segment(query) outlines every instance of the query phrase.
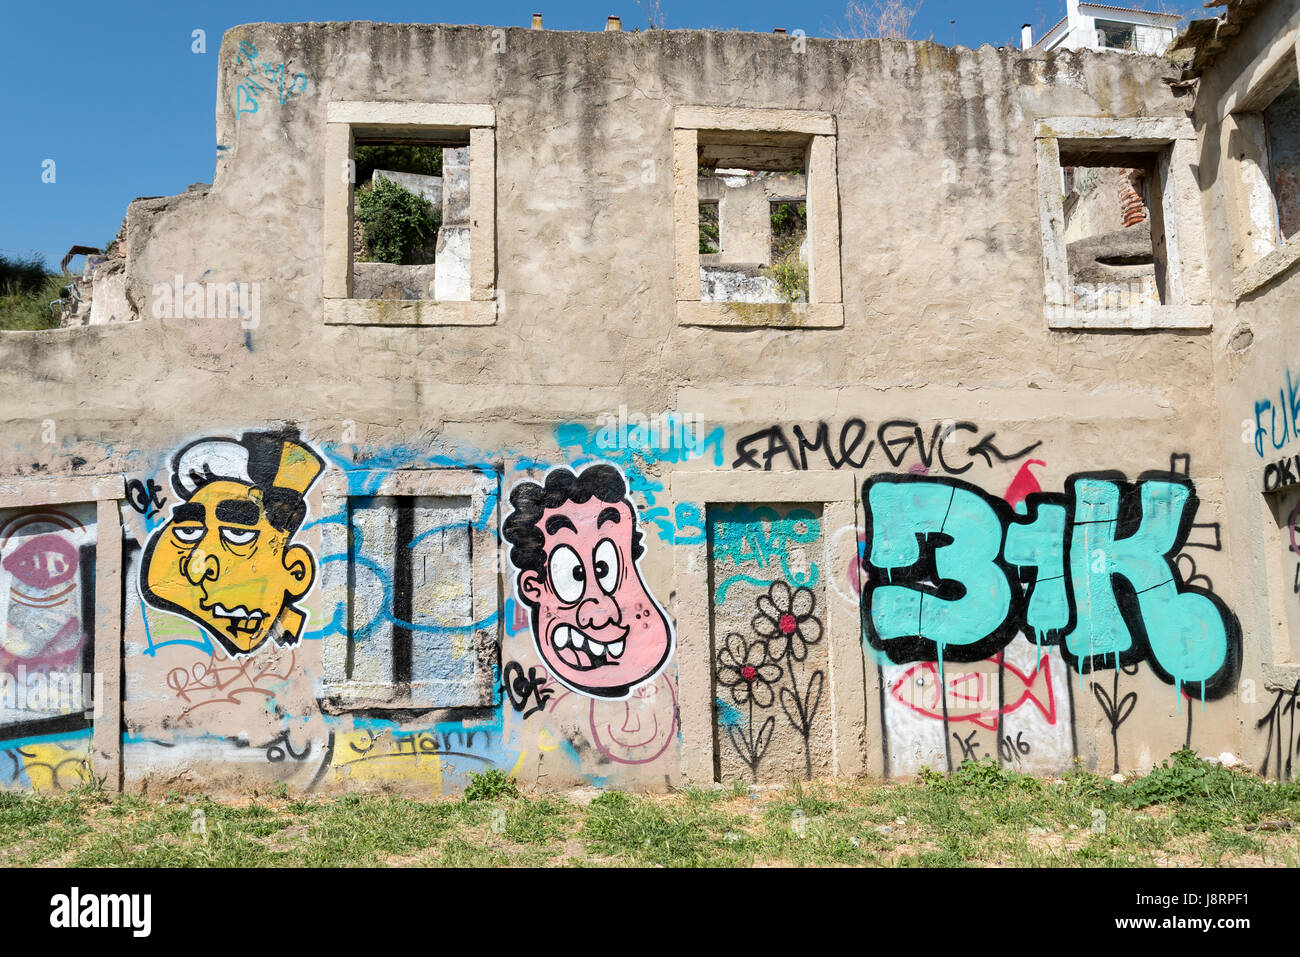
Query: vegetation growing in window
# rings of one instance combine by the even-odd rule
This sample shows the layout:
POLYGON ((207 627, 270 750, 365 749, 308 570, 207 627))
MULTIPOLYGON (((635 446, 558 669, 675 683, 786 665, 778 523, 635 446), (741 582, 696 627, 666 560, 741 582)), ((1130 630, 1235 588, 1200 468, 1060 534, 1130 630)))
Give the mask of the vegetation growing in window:
POLYGON ((779 293, 784 300, 790 302, 807 302, 809 295, 809 273, 807 264, 801 256, 801 248, 807 236, 807 220, 806 203, 779 202, 771 204, 772 254, 772 264, 763 272, 775 281, 779 293))
POLYGON ((409 265, 421 251, 436 236, 441 222, 441 210, 436 210, 427 200, 384 178, 380 177, 357 190, 358 198, 357 220, 362 224, 364 245, 370 261, 409 265))
POLYGON ((771 204, 772 258, 773 262, 783 258, 793 249, 796 254, 807 233, 806 203, 779 202, 771 204))
POLYGON ((699 203, 699 253, 716 253, 720 251, 719 205, 715 203, 699 203))
POLYGON ((779 293, 784 300, 792 303, 808 301, 809 291, 809 273, 807 265, 800 257, 797 246, 770 266, 764 269, 764 273, 775 281, 779 293))

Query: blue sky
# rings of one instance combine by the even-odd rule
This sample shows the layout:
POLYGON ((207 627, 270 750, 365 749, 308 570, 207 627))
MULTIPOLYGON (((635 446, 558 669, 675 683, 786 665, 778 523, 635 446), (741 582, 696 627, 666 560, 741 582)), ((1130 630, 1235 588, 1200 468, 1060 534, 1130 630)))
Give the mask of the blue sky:
MULTIPOLYGON (((9 93, 0 141, 0 256, 37 252, 53 267, 73 243, 102 247, 116 234, 128 203, 136 197, 174 194, 194 182, 211 182, 215 152, 215 89, 220 38, 227 28, 245 22, 351 20, 469 23, 527 27, 533 11, 542 11, 547 29, 601 30, 608 15, 620 15, 625 29, 647 26, 648 0, 532 0, 468 4, 407 0, 231 0, 227 2, 148 3, 132 0, 104 3, 68 0, 51 5, 20 0, 0 0, 6 43, 0 78, 9 93), (192 31, 206 32, 206 53, 192 53, 192 31), (42 181, 53 159, 53 183, 42 181)), ((834 36, 848 28, 845 0, 806 0, 798 4, 766 0, 659 0, 659 9, 667 29, 804 30, 808 36, 834 36)), ((1034 24, 1036 36, 1064 15, 1064 0, 1008 0, 1001 2, 922 0, 911 36, 968 46, 1015 41, 1024 22, 1034 24)))

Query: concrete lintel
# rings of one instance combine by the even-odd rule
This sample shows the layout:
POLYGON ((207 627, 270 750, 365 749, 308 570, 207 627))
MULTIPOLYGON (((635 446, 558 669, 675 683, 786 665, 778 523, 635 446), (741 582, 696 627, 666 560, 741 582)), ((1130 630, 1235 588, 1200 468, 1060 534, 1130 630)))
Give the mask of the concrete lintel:
POLYGON ((1137 117, 1120 119, 1107 117, 1070 116, 1039 118, 1036 122, 1036 137, 1040 139, 1048 138, 1067 139, 1116 139, 1165 143, 1181 139, 1196 140, 1196 131, 1190 119, 1174 117, 1137 117))
MULTIPOLYGON (((66 478, 28 479, 21 482, 0 482, 0 508, 27 507, 84 502, 117 501, 124 497, 125 484, 122 476, 118 474, 105 476, 88 476, 81 478, 66 478)), ((114 522, 120 526, 120 519, 114 522)))
POLYGON ((674 111, 674 128, 680 129, 728 130, 800 133, 810 135, 836 135, 835 117, 828 112, 781 109, 695 106, 677 106, 674 111))
POLYGON ((1289 694, 1300 681, 1300 663, 1293 662, 1278 664, 1272 664, 1265 662, 1262 667, 1264 690, 1267 693, 1281 692, 1289 694))
POLYGON ((325 298, 323 305, 325 325, 425 326, 483 326, 496 324, 497 304, 495 300, 457 301, 325 298))
POLYGON ((464 103, 434 103, 367 101, 334 101, 327 104, 326 122, 365 126, 409 126, 454 128, 495 127, 495 108, 488 104, 464 103))

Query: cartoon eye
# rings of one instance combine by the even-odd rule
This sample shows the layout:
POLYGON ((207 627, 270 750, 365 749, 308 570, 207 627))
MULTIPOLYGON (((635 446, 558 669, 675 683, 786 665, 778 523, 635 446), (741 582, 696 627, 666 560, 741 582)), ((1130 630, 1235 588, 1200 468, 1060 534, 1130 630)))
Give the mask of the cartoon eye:
POLYGON ((563 602, 570 603, 577 601, 583 594, 586 574, 580 558, 575 550, 568 546, 560 545, 553 550, 549 559, 548 572, 554 591, 563 602))
POLYGON ((189 545, 196 543, 202 538, 205 532, 204 526, 177 526, 173 528, 173 534, 177 541, 182 544, 189 545))
POLYGON ((222 540, 228 544, 237 545, 245 545, 249 544, 255 540, 258 534, 257 530, 253 529, 243 529, 223 526, 219 528, 222 540))
POLYGON ((601 589, 607 594, 612 594, 619 578, 619 561, 617 549, 613 542, 608 539, 603 539, 597 546, 594 553, 594 570, 601 589))

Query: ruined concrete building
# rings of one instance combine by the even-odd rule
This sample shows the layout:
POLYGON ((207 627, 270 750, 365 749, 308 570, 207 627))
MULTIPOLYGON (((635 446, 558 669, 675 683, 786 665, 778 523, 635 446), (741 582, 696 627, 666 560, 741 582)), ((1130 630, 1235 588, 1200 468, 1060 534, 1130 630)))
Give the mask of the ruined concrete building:
POLYGON ((536 787, 647 788, 806 776, 902 776, 984 757, 1026 771, 1147 769, 1184 745, 1207 757, 1229 752, 1273 777, 1293 774, 1300 670, 1300 366, 1292 373, 1300 249, 1296 0, 1232 1, 1217 18, 1195 22, 1169 57, 693 31, 567 33, 507 28, 349 23, 238 26, 221 43, 213 184, 130 204, 123 237, 95 269, 90 324, 4 335, 0 778, 14 787, 68 787, 93 775, 111 789, 228 791, 279 781, 294 792, 387 786, 417 793, 456 791, 474 771, 495 766, 536 787), (443 213, 424 262, 365 263, 356 241, 359 194, 402 170, 357 175, 358 150, 410 144, 441 150, 442 170, 412 184, 443 213))

